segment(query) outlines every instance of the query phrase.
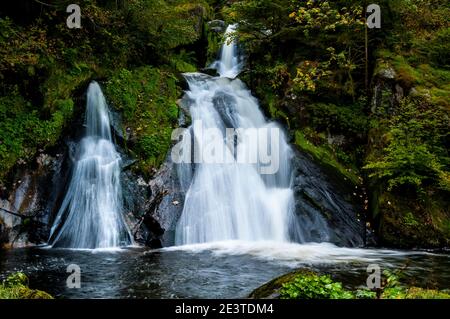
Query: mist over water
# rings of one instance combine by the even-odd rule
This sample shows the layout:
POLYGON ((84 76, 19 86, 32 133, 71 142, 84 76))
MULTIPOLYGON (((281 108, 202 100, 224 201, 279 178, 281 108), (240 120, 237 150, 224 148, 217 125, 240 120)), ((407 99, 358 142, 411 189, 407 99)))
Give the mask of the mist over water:
POLYGON ((96 82, 92 82, 89 86, 87 94, 86 117, 86 135, 80 142, 76 161, 73 168, 73 172, 67 192, 52 227, 49 242, 53 247, 76 248, 104 248, 124 246, 132 243, 131 237, 122 216, 122 191, 120 181, 120 170, 121 158, 116 150, 111 138, 110 124, 109 120, 108 107, 100 87, 96 82))

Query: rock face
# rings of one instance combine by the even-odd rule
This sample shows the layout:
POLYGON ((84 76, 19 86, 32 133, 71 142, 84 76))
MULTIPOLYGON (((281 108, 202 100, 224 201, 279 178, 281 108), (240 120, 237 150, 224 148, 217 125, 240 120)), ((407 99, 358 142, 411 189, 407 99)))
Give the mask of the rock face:
POLYGON ((225 32, 225 30, 226 26, 224 21, 222 20, 212 20, 208 22, 207 23, 208 27, 214 32, 219 33, 221 34, 225 32))
POLYGON ((307 155, 297 151, 293 162, 294 169, 294 180, 293 184, 295 200, 295 207, 297 216, 300 220, 300 224, 304 226, 305 237, 307 241, 328 241, 343 246, 362 246, 364 243, 364 229, 363 224, 358 218, 358 212, 361 208, 352 201, 350 196, 346 195, 351 191, 343 187, 344 183, 339 184, 339 179, 334 180, 332 176, 324 174, 323 170, 307 155), (328 230, 328 234, 321 234, 307 231, 314 228, 307 225, 313 225, 319 223, 323 223, 328 230))
POLYGON ((126 218, 131 231, 136 242, 154 248, 169 246, 174 244, 176 223, 181 214, 183 206, 184 195, 179 186, 175 168, 173 163, 168 159, 150 181, 146 183, 143 178, 128 171, 122 173, 122 185, 124 193, 124 206, 126 214, 126 218))
POLYGON ((395 107, 400 101, 404 96, 404 89, 400 86, 396 80, 397 75, 394 69, 387 65, 378 68, 374 75, 374 83, 372 100, 371 107, 371 112, 374 113, 381 112, 391 114, 395 107))
POLYGON ((62 199, 61 196, 64 195, 64 186, 68 176, 69 170, 65 167, 66 157, 63 153, 59 153, 52 155, 41 153, 37 158, 32 167, 18 167, 14 179, 10 192, 2 191, 0 202, 0 236, 2 243, 13 247, 17 247, 44 243, 47 241, 51 224, 50 217, 55 213, 54 209, 62 199))

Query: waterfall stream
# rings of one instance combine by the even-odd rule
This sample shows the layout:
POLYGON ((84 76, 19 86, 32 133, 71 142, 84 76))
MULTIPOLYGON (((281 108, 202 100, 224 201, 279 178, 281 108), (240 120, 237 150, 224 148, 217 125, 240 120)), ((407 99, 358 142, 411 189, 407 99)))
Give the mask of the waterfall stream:
MULTIPOLYGON (((251 241, 268 240, 282 242, 294 240, 303 242, 302 228, 295 215, 291 163, 293 152, 286 139, 283 130, 274 123, 267 121, 259 108, 257 100, 239 79, 229 79, 237 76, 241 67, 236 42, 227 38, 236 27, 232 25, 227 28, 219 60, 213 64, 218 70, 220 77, 212 77, 199 73, 184 74, 190 87, 186 94, 193 123, 183 137, 181 148, 185 161, 177 166, 181 184, 186 190, 184 206, 176 231, 176 244, 180 245, 229 240, 242 240, 251 241), (264 164, 260 156, 253 162, 240 162, 235 153, 249 154, 252 150, 256 150, 256 154, 269 154, 275 163, 276 169, 267 174, 263 173, 264 164), (227 161, 196 161, 190 165, 192 139, 197 151, 194 157, 212 150, 219 150, 227 161), (245 133, 252 130, 258 131, 258 138, 266 137, 265 141, 271 141, 268 145, 261 144, 261 140, 247 139, 245 133), (226 133, 230 128, 237 129, 236 135, 230 137, 226 133), (212 134, 220 131, 224 134, 212 134)), ((326 232, 326 229, 318 229, 317 232, 326 232)), ((320 225, 309 225, 313 227, 325 227, 320 225)))
POLYGON ((131 237, 122 216, 122 193, 119 175, 120 171, 121 158, 112 142, 108 110, 106 102, 100 87, 96 82, 92 82, 89 86, 87 94, 86 117, 86 136, 79 142, 77 159, 74 165, 71 180, 66 194, 52 227, 49 242, 53 247, 76 248, 106 248, 123 246, 131 244, 131 237))

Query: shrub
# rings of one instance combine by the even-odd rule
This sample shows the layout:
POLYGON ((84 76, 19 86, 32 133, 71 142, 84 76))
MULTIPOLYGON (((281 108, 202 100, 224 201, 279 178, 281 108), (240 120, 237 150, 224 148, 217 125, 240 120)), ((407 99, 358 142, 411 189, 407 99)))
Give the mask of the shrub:
POLYGON ((299 275, 295 277, 293 281, 283 285, 280 292, 281 298, 286 299, 350 299, 354 297, 350 291, 345 290, 340 282, 333 282, 330 276, 326 275, 321 276, 311 273, 312 274, 299 275))

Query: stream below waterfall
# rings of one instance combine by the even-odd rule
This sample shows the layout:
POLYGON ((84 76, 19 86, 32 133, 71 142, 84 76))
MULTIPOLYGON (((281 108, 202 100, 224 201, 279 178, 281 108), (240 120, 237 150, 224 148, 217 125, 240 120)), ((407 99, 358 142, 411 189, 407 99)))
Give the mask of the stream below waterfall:
POLYGON ((446 254, 412 251, 405 251, 374 249, 340 248, 330 244, 283 244, 266 242, 256 243, 230 241, 216 243, 191 245, 154 250, 133 247, 113 250, 82 250, 35 248, 20 248, 6 251, 0 255, 0 271, 2 278, 15 271, 24 271, 30 278, 31 287, 44 290, 59 298, 245 298, 254 289, 277 276, 284 274, 296 268, 307 267, 329 273, 349 287, 365 286, 367 275, 366 269, 369 264, 379 264, 382 269, 397 269, 407 265, 404 281, 417 286, 445 288, 450 288, 450 256, 446 254), (66 280, 69 275, 66 270, 69 264, 78 264, 81 269, 81 288, 67 288, 66 280))

